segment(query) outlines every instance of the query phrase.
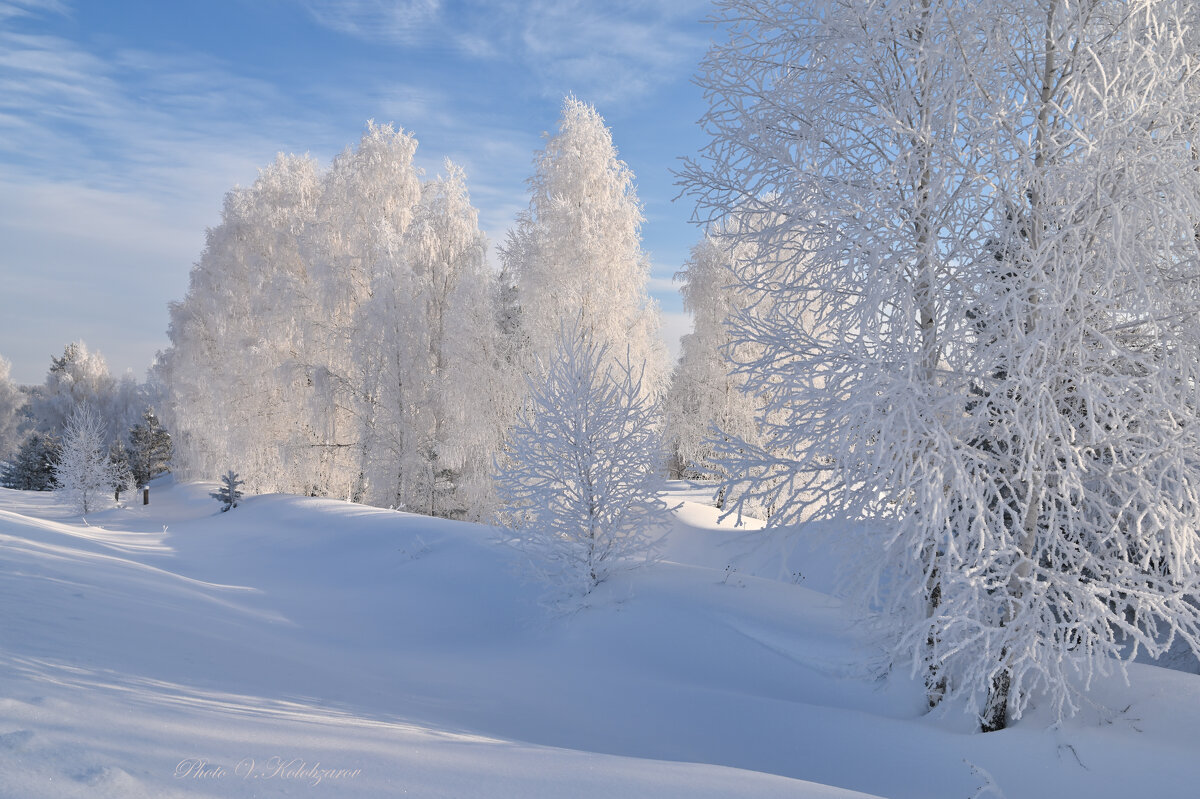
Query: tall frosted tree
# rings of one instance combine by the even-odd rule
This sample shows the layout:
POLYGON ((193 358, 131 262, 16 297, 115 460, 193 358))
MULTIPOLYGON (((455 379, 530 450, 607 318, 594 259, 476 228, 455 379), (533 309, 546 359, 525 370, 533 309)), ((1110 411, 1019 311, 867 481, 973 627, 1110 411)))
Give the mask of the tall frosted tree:
POLYGON ((640 240, 641 211, 630 170, 619 158, 610 132, 594 108, 570 96, 564 101, 558 129, 535 158, 535 172, 528 182, 531 197, 528 209, 520 216, 502 251, 505 270, 517 288, 521 322, 520 335, 527 350, 526 371, 539 359, 546 360, 554 350, 556 338, 563 325, 576 326, 614 353, 629 352, 634 362, 646 362, 643 390, 655 396, 664 388, 667 377, 666 351, 658 334, 659 324, 656 306, 645 291, 650 268, 640 240))
MULTIPOLYGON (((673 469, 680 475, 722 480, 715 498, 720 508, 747 489, 761 496, 764 486, 739 479, 751 474, 728 472, 726 449, 748 442, 757 447, 765 445, 760 426, 769 421, 777 424, 781 409, 773 406, 774 391, 760 383, 752 387, 739 364, 755 361, 761 354, 761 346, 733 339, 730 328, 737 316, 751 311, 752 296, 741 288, 740 281, 751 279, 756 263, 754 248, 726 240, 718 228, 694 247, 684 268, 676 274, 685 308, 692 314, 693 331, 682 338, 680 357, 664 402, 666 433, 673 469)), ((767 519, 775 509, 750 497, 738 506, 740 512, 767 519)), ((752 312, 762 314, 770 299, 758 296, 752 312)), ((811 496, 809 504, 815 505, 817 499, 811 496)))
POLYGON ((360 500, 371 490, 367 483, 371 452, 378 446, 376 417, 382 380, 376 358, 394 354, 394 342, 385 342, 378 352, 364 325, 364 310, 378 287, 400 291, 409 284, 410 272, 404 254, 404 238, 420 200, 420 175, 412 160, 418 143, 410 133, 370 122, 357 147, 340 153, 322 179, 317 218, 304 237, 306 256, 315 282, 314 309, 319 315, 310 325, 312 342, 306 370, 314 387, 310 418, 322 452, 317 482, 325 492, 360 500))
POLYGON ((478 214, 471 204, 462 169, 447 162, 445 176, 423 182, 412 220, 398 244, 398 272, 377 274, 370 301, 363 308, 363 327, 372 346, 364 358, 377 378, 374 432, 377 444, 372 455, 371 480, 373 501, 437 515, 481 517, 493 508, 490 467, 509 420, 514 377, 503 361, 495 316, 496 278, 486 264, 486 239, 478 229, 478 214))
POLYGON ((761 346, 761 355, 738 366, 754 389, 771 390, 782 416, 764 426, 765 446, 733 445, 725 451, 733 469, 758 470, 757 498, 777 504, 776 524, 796 520, 809 475, 824 473, 828 514, 887 523, 853 526, 851 545, 859 554, 851 595, 882 615, 881 640, 896 662, 925 673, 933 703, 944 694, 966 701, 987 731, 1019 717, 1036 691, 1061 713, 1075 709, 1072 686, 1144 649, 1159 654, 1174 636, 1200 646, 1200 615, 1196 607, 1199 505, 1192 490, 1197 451, 1197 219, 1195 10, 1187 3, 1042 0, 827 2, 780 3, 733 0, 719 4, 729 39, 711 50, 700 77, 712 107, 704 120, 712 142, 684 175, 705 219, 725 221, 732 240, 755 248, 755 263, 736 280, 752 302, 733 327, 733 341, 761 346))
POLYGON ((281 490, 311 493, 321 443, 305 411, 314 390, 312 375, 302 368, 309 348, 305 332, 318 315, 307 298, 312 281, 306 264, 299 256, 299 234, 313 220, 318 189, 318 171, 313 159, 282 155, 262 171, 252 187, 234 189, 226 195, 220 224, 208 231, 205 249, 191 273, 186 298, 171 305, 168 335, 173 345, 160 358, 159 373, 168 390, 162 413, 167 427, 176 434, 177 470, 184 479, 212 478, 230 462, 242 464, 255 490, 281 490))
POLYGON ((22 442, 22 425, 28 398, 20 388, 10 377, 11 363, 0 355, 0 461, 4 461, 15 455, 22 442))

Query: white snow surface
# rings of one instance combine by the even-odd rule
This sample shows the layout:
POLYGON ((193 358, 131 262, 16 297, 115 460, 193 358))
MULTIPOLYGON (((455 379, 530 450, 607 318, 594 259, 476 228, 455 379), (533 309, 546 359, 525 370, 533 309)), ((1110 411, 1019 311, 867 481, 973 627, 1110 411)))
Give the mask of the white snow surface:
POLYGON ((223 515, 204 484, 175 485, 168 479, 153 486, 151 505, 109 509, 82 520, 48 493, 0 491, 0 799, 51 797, 596 797, 957 798, 1194 796, 1200 781, 1200 677, 1144 664, 1131 666, 1129 686, 1118 678, 1091 686, 1096 706, 1059 725, 1035 711, 1003 732, 980 736, 963 714, 926 715, 920 685, 905 673, 878 680, 869 667, 876 656, 831 591, 836 547, 815 536, 815 525, 765 537, 752 521, 738 530, 704 502, 704 489, 678 484, 660 560, 606 582, 578 612, 553 614, 537 603, 543 589, 524 580, 516 552, 498 544, 494 529, 326 500, 279 495, 253 497, 223 515))

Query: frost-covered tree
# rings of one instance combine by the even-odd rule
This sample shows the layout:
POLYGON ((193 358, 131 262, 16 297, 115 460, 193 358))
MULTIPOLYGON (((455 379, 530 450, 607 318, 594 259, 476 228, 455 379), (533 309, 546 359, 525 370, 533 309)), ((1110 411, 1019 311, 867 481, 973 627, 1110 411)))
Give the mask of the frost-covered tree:
POLYGON ((49 491, 55 488, 54 472, 61 453, 61 444, 56 436, 33 431, 27 437, 11 460, 6 463, 3 471, 0 475, 0 484, 7 488, 22 490, 49 491))
POLYGON ((655 540, 650 531, 655 523, 654 512, 664 507, 660 499, 660 439, 655 407, 644 393, 641 369, 609 357, 605 346, 591 339, 587 332, 577 328, 562 330, 558 346, 541 377, 531 381, 531 404, 513 428, 497 478, 497 489, 504 507, 502 519, 514 532, 516 545, 528 555, 536 572, 558 598, 586 595, 616 570, 634 565, 651 553, 655 540))
POLYGON ((129 374, 117 380, 110 375, 107 364, 102 354, 90 350, 82 340, 66 345, 62 357, 53 357, 44 384, 34 388, 28 407, 36 429, 45 433, 61 433, 76 409, 86 404, 100 420, 107 443, 117 439, 136 420, 142 403, 140 385, 129 374))
POLYGON ((424 182, 411 222, 399 239, 392 269, 377 274, 360 318, 366 346, 360 358, 371 377, 373 422, 369 480, 373 502, 436 515, 479 518, 493 507, 490 466, 510 417, 514 379, 502 356, 493 303, 497 293, 496 280, 486 263, 486 239, 478 228, 478 212, 471 206, 463 171, 447 162, 445 176, 424 182))
POLYGON ((110 472, 111 487, 114 497, 114 501, 119 502, 121 494, 136 491, 139 483, 136 479, 131 464, 130 451, 119 438, 110 445, 108 453, 110 472))
MULTIPOLYGON (((736 274, 753 270, 754 258, 752 248, 731 246, 717 230, 693 248, 685 268, 676 274, 685 308, 692 314, 693 331, 682 338, 680 358, 664 401, 667 443, 670 448, 671 467, 680 477, 725 478, 715 498, 719 507, 724 507, 731 494, 740 494, 743 483, 726 470, 724 457, 717 457, 717 448, 733 440, 761 446, 760 417, 766 414, 771 394, 759 386, 756 392, 748 387, 745 375, 736 369, 737 364, 758 357, 760 347, 741 342, 735 347, 729 329, 736 315, 748 309, 750 297, 738 289, 736 274)), ((739 508, 754 517, 767 518, 774 509, 757 503, 751 498, 739 508)))
POLYGON ((43 385, 36 389, 31 401, 31 412, 38 430, 62 433, 77 407, 84 404, 96 407, 107 404, 114 390, 115 384, 109 373, 107 364, 101 353, 91 352, 83 341, 76 341, 66 346, 61 357, 51 357, 51 365, 43 385))
POLYGON ((647 364, 643 386, 648 395, 657 395, 664 389, 668 374, 665 348, 660 339, 657 309, 645 290, 650 268, 640 240, 641 211, 629 168, 619 159, 610 132, 594 108, 570 96, 564 102, 558 130, 535 157, 535 173, 529 181, 530 205, 518 220, 501 252, 506 271, 517 287, 520 310, 520 335, 527 348, 526 369, 529 373, 538 359, 547 360, 553 352, 562 326, 577 325, 614 356, 628 350, 634 362, 647 364))
POLYGON ((1039 690, 1059 713, 1075 709, 1071 687, 1142 649, 1158 654, 1177 636, 1200 648, 1200 615, 1196 603, 1200 506, 1191 488, 1200 456, 1197 410, 1197 200, 1200 188, 1194 157, 1198 116, 1194 7, 1165 0, 1030 0, 777 3, 731 0, 720 5, 730 39, 709 52, 701 79, 712 106, 704 122, 713 140, 685 177, 706 219, 726 222, 732 241, 756 248, 755 265, 736 281, 752 302, 734 323, 733 340, 761 346, 761 356, 739 365, 752 388, 771 389, 780 422, 764 425, 766 446, 727 447, 732 468, 761 469, 758 498, 777 504, 776 524, 794 521, 813 473, 827 492, 827 513, 887 523, 855 526, 849 544, 859 554, 852 595, 882 614, 880 632, 894 662, 925 672, 931 695, 962 698, 990 730, 1018 717, 1039 690))
POLYGON ((24 411, 28 398, 10 378, 11 363, 0 355, 0 462, 3 462, 18 451, 22 438, 22 424, 24 420, 24 411))
POLYGON ((311 342, 305 370, 314 386, 311 418, 321 457, 316 483, 319 491, 361 500, 373 492, 367 481, 373 452, 379 447, 377 421, 380 388, 379 355, 394 345, 373 340, 365 319, 375 288, 381 285, 401 291, 409 276, 403 253, 403 240, 420 200, 420 175, 412 160, 418 143, 410 133, 370 122, 357 147, 339 154, 322 180, 316 219, 304 235, 304 254, 313 278, 313 309, 320 315, 311 325, 311 342))
POLYGON ((177 469, 185 480, 212 477, 230 461, 245 464, 248 481, 254 489, 311 493, 325 449, 313 399, 327 384, 310 364, 317 360, 318 326, 329 322, 315 306, 310 270, 301 255, 301 234, 313 221, 320 188, 316 162, 309 157, 281 156, 264 169, 251 187, 234 189, 226 195, 220 224, 208 231, 205 249, 191 273, 186 298, 171 305, 168 335, 173 345, 161 355, 156 373, 166 387, 167 401, 160 407, 165 425, 176 435, 177 469))
POLYGON ((86 405, 79 405, 68 419, 63 433, 60 457, 54 468, 55 487, 73 509, 82 514, 87 514, 107 504, 109 494, 113 491, 114 476, 106 442, 104 424, 99 415, 86 405))

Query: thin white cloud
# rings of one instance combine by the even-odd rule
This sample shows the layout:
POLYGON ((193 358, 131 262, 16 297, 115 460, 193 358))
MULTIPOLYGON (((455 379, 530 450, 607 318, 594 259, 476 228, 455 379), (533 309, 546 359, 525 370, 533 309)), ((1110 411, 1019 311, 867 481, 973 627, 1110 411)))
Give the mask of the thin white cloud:
POLYGON ((0 22, 17 17, 30 17, 40 14, 50 13, 65 16, 69 16, 69 10, 62 0, 0 0, 0 22))
POLYGON ((419 37, 424 29, 437 20, 441 4, 438 0, 301 0, 303 6, 316 22, 337 32, 369 40, 408 43, 419 37))
POLYGON ((526 0, 518 3, 471 0, 442 4, 435 0, 299 0, 316 22, 341 34, 406 46, 432 41, 448 43, 466 57, 478 59, 508 59, 521 67, 541 95, 556 98, 572 92, 593 103, 604 104, 639 99, 659 86, 688 76, 708 42, 695 23, 708 11, 708 0, 526 0))
POLYGON ((663 277, 651 275, 647 283, 647 288, 651 293, 660 294, 674 294, 678 292, 680 282, 671 277, 663 277))
POLYGON ((235 183, 252 181, 257 169, 287 144, 276 139, 282 130, 301 139, 313 129, 283 122, 275 109, 285 104, 273 86, 239 77, 209 57, 128 51, 103 54, 62 37, 0 29, 0 242, 0 284, 0 339, 19 379, 30 380, 45 371, 46 353, 81 335, 100 347, 119 372, 130 366, 140 373, 166 343, 166 303, 183 295, 190 266, 200 254, 205 227, 218 221, 222 195, 235 183))
POLYGON ((680 2, 611 2, 592 0, 538 0, 527 4, 520 20, 523 57, 542 82, 544 92, 560 95, 572 90, 592 102, 603 104, 638 98, 660 85, 690 74, 707 41, 692 25, 708 4, 680 2))

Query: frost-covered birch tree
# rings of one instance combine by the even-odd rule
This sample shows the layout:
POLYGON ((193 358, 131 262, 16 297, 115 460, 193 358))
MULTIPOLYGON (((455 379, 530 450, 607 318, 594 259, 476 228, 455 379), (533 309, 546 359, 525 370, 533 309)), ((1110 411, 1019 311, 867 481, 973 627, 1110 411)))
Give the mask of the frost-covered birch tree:
POLYGON ((650 265, 641 247, 640 226, 643 220, 630 169, 619 158, 609 130, 595 108, 570 96, 564 102, 558 130, 535 157, 535 174, 529 179, 530 205, 519 219, 501 253, 505 269, 516 286, 520 305, 520 337, 526 349, 525 370, 532 373, 534 362, 550 358, 562 327, 577 325, 613 355, 628 351, 635 363, 646 362, 643 390, 655 396, 665 388, 667 373, 666 350, 660 338, 657 308, 645 291, 650 265))
POLYGON ((756 410, 753 398, 742 391, 744 381, 733 374, 726 351, 729 338, 727 325, 739 300, 733 287, 734 273, 730 265, 731 253, 713 236, 707 236, 692 248, 689 259, 674 278, 682 283, 680 290, 685 310, 692 315, 693 331, 682 337, 680 356, 664 401, 667 444, 671 451, 671 469, 676 477, 705 477, 718 467, 713 461, 711 439, 714 425, 731 435, 754 440, 757 433, 756 410))
POLYGON ((262 171, 252 187, 235 189, 226 194, 220 224, 207 232, 205 249, 191 272, 186 297, 170 306, 169 349, 161 354, 157 371, 166 387, 166 401, 159 410, 175 438, 175 471, 184 479, 212 479, 229 461, 243 464, 251 485, 257 490, 312 492, 320 441, 306 412, 313 389, 311 376, 301 368, 309 359, 308 325, 317 315, 310 298, 311 278, 299 252, 300 234, 313 220, 318 189, 316 162, 309 158, 282 156, 262 171))
POLYGON ((737 283, 754 301, 734 324, 733 340, 762 346, 762 356, 739 365, 752 387, 770 388, 780 423, 765 425, 766 447, 728 447, 734 466, 760 470, 759 499, 776 503, 775 524, 795 520, 809 475, 822 473, 829 514, 873 522, 854 526, 850 544, 858 554, 851 595, 881 613, 880 638, 893 660, 925 674, 933 703, 945 692, 979 714, 985 730, 1019 717, 1037 690, 1061 713, 1075 709, 1073 690, 1142 648, 1157 654, 1177 635, 1197 647, 1197 499, 1191 488, 1200 454, 1196 437, 1197 248, 1195 12, 1185 3, 1040 0, 770 3, 733 0, 719 4, 730 39, 712 49, 700 76, 712 106, 705 120, 712 142, 684 176, 705 220, 725 221, 732 240, 756 247, 756 263, 737 283))
MULTIPOLYGON (((382 377, 379 359, 395 355, 396 346, 406 350, 405 342, 372 339, 363 317, 378 286, 403 294, 409 289, 411 275, 403 253, 403 241, 420 199, 420 173, 412 162, 418 143, 410 133, 370 122, 357 147, 340 153, 321 180, 322 191, 316 220, 305 236, 306 257, 314 280, 314 318, 309 320, 310 356, 304 367, 313 387, 310 418, 321 454, 320 468, 315 480, 320 490, 360 501, 372 491, 367 482, 372 453, 377 447, 379 399, 382 377)), ((407 324, 405 306, 393 309, 399 324, 407 324)), ((412 386, 394 385, 395 391, 408 392, 412 386)), ((405 404, 416 397, 405 397, 398 401, 405 404)))
POLYGON ((528 556, 536 574, 549 586, 555 602, 585 596, 617 570, 643 562, 653 549, 654 512, 664 507, 659 495, 660 438, 656 409, 642 387, 642 366, 613 358, 581 328, 562 328, 557 347, 541 375, 530 380, 530 404, 510 433, 507 449, 498 463, 497 489, 504 507, 501 520, 514 531, 516 545, 528 556))
POLYGON ((141 387, 130 374, 118 380, 112 377, 102 353, 90 350, 82 340, 65 346, 62 357, 53 357, 43 385, 34 387, 29 403, 29 412, 38 431, 54 435, 61 434, 77 408, 86 405, 99 418, 107 444, 117 440, 137 418, 144 406, 141 387))
POLYGON ((494 505, 490 476, 491 465, 509 421, 508 410, 514 403, 514 373, 503 364, 493 304, 497 280, 486 264, 486 239, 480 231, 461 168, 447 162, 445 176, 424 182, 412 219, 397 248, 399 272, 377 274, 370 301, 364 307, 363 322, 376 368, 374 450, 372 460, 372 501, 436 515, 478 518, 491 512, 494 505))

